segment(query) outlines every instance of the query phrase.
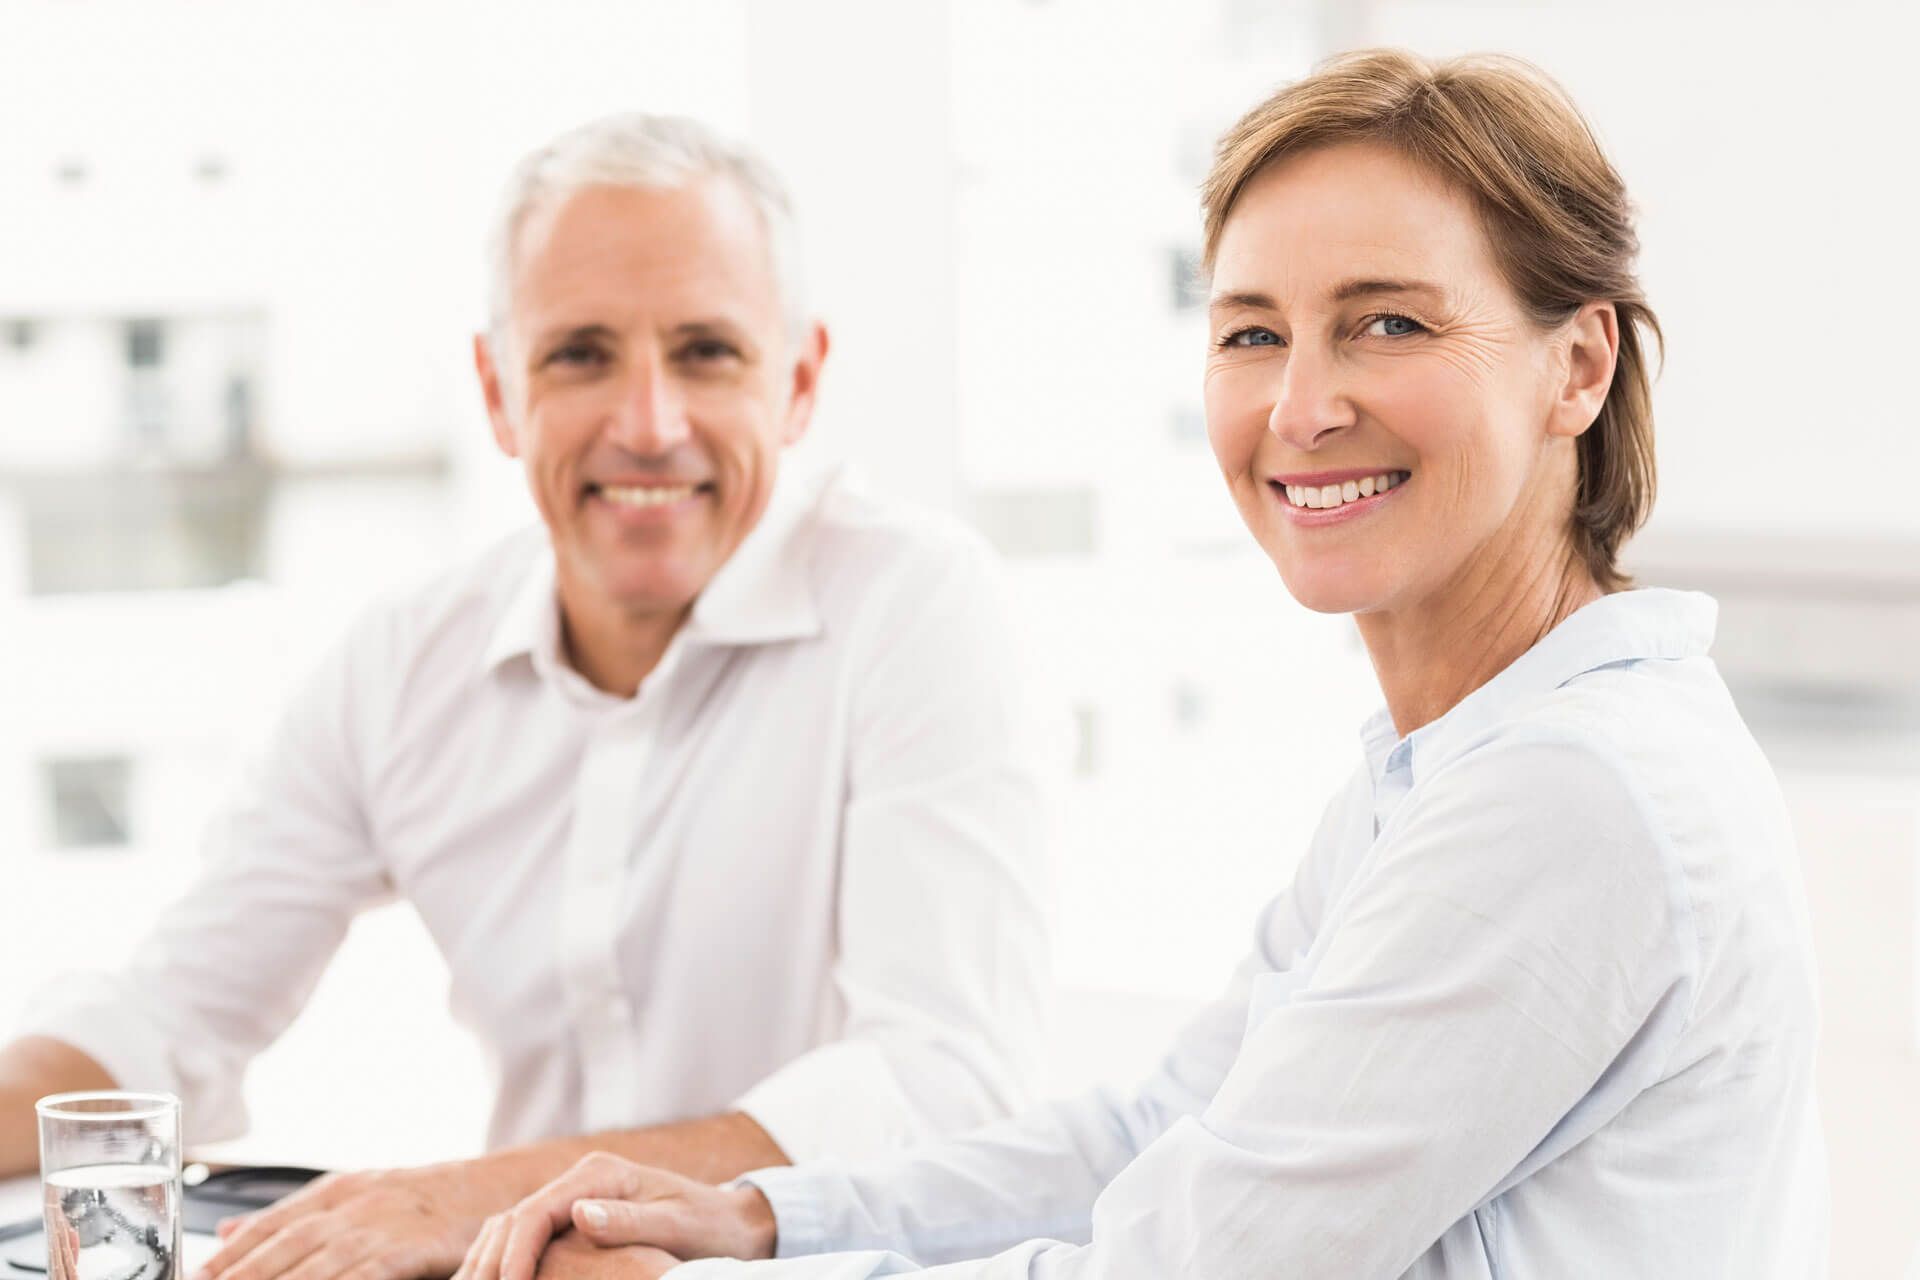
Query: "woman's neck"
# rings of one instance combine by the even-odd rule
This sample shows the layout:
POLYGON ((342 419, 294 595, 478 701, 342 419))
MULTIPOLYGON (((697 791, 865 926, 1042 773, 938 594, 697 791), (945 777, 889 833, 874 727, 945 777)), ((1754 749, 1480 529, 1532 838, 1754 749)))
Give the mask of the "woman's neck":
POLYGON ((1567 539, 1557 541, 1530 554, 1480 558, 1460 579, 1409 608, 1364 613, 1355 617, 1398 733, 1403 737, 1440 717, 1511 664, 1575 611, 1604 595, 1567 539))

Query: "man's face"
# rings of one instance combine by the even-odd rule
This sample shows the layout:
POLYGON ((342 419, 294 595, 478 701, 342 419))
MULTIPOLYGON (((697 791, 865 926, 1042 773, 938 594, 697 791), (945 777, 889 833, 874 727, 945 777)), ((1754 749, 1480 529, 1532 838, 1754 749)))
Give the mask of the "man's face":
POLYGON ((705 178, 677 191, 590 187, 531 210, 515 245, 510 312, 500 351, 476 339, 476 358, 498 445, 521 461, 554 548, 563 607, 639 618, 685 612, 762 516, 774 486, 780 452, 804 433, 827 340, 818 325, 796 344, 787 331, 763 221, 745 196, 728 181, 705 178))

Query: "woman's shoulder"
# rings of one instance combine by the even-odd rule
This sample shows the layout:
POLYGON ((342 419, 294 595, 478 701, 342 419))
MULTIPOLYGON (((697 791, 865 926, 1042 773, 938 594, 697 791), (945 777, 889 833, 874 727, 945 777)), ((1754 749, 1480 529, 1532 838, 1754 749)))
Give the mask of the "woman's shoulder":
POLYGON ((1469 788, 1531 829, 1559 833, 1545 853, 1570 870, 1581 864, 1580 850, 1590 850, 1593 876, 1611 879, 1636 867, 1648 890, 1660 885, 1679 898, 1705 952, 1712 953, 1727 938, 1733 919, 1791 921, 1800 876, 1790 819, 1775 776, 1709 658, 1628 662, 1595 669, 1527 701, 1465 745, 1431 780, 1440 791, 1469 788))

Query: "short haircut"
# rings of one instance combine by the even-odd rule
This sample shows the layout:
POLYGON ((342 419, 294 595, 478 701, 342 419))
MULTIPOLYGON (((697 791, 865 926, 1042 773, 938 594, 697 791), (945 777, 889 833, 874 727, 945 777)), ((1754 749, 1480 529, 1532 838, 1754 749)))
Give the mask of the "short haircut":
POLYGON ((530 153, 515 166, 506 186, 490 235, 489 333, 497 351, 504 351, 518 238, 528 216, 536 209, 589 187, 618 187, 648 190, 680 190, 708 176, 732 181, 755 209, 765 229, 770 263, 789 337, 796 339, 804 327, 806 311, 796 223, 786 189, 771 167, 755 153, 688 118, 635 112, 612 115, 571 129, 530 153))
POLYGON ((1572 520, 1575 546, 1595 580, 1607 592, 1631 584, 1616 562, 1620 548, 1645 521, 1655 500, 1656 472, 1650 380, 1645 336, 1662 343, 1658 321, 1642 293, 1635 271, 1638 242, 1624 185, 1568 94, 1540 70, 1516 58, 1482 54, 1433 62, 1396 50, 1364 50, 1335 57, 1254 107, 1222 137, 1203 187, 1204 264, 1211 269, 1225 222, 1250 179, 1286 157, 1342 143, 1372 142, 1389 146, 1463 191, 1476 206, 1495 261, 1523 305, 1543 327, 1564 322, 1587 302, 1610 301, 1618 314, 1619 348, 1613 379, 1601 412, 1578 443, 1579 480, 1572 520))

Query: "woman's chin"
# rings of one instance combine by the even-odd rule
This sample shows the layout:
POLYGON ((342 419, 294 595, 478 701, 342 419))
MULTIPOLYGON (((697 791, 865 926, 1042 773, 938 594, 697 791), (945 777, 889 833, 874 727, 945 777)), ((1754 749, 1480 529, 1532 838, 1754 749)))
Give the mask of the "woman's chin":
POLYGON ((1290 595, 1303 607, 1321 614, 1351 614, 1364 612, 1377 607, 1380 594, 1379 584, 1371 580, 1371 575, 1333 565, 1302 566, 1283 563, 1277 565, 1283 582, 1290 595))

